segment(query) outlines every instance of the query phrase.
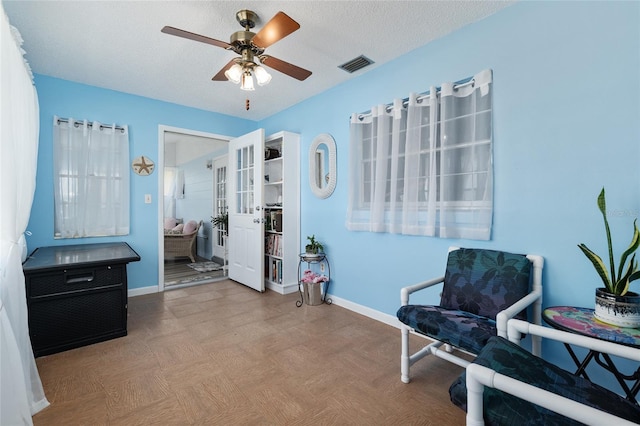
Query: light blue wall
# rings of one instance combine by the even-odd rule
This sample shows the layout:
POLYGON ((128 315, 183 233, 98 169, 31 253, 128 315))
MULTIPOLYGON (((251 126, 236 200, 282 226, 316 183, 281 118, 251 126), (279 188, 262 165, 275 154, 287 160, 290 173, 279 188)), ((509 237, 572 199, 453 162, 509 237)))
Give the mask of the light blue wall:
POLYGON ((397 308, 400 286, 441 274, 448 245, 479 246, 540 254, 547 258, 545 276, 545 304, 592 305, 597 277, 575 244, 584 242, 601 252, 605 243, 601 217, 595 202, 602 185, 607 188, 609 209, 622 213, 610 218, 615 241, 626 245, 631 237, 632 219, 640 213, 640 183, 638 167, 640 156, 640 4, 607 2, 522 2, 416 50, 391 63, 297 105, 260 123, 270 132, 282 127, 302 132, 302 235, 315 234, 325 243, 336 268, 332 291, 339 296, 393 315, 397 308), (351 232, 344 227, 347 201, 348 143, 348 120, 350 113, 369 110, 372 105, 427 90, 430 85, 465 78, 487 67, 494 70, 494 153, 495 183, 494 224, 492 241, 482 242, 351 232), (314 137, 323 131, 333 135, 338 145, 338 185, 335 193, 327 200, 315 199, 308 188, 307 150, 314 137))
MULTIPOLYGON (((619 248, 629 242, 633 218, 640 215, 640 53, 640 2, 521 2, 431 43, 407 55, 257 123, 40 76, 35 80, 40 98, 42 120, 37 193, 29 229, 34 235, 28 239, 30 247, 53 243, 51 175, 51 118, 54 114, 130 124, 133 155, 157 155, 157 124, 164 124, 235 136, 259 126, 269 134, 282 130, 301 133, 301 236, 314 234, 324 243, 331 261, 332 281, 330 291, 336 296, 393 316, 398 307, 400 287, 442 274, 448 245, 484 247, 544 255, 544 306, 559 304, 592 306, 598 278, 576 246, 581 241, 602 254, 605 244, 602 221, 594 200, 602 186, 606 186, 614 240, 619 248), (426 91, 430 85, 462 79, 486 68, 493 68, 495 195, 493 236, 489 242, 438 239, 347 231, 344 225, 347 202, 349 115, 415 92, 426 91), (316 199, 308 188, 307 150, 315 135, 327 132, 335 137, 338 149, 338 185, 333 195, 325 200, 316 199)), ((157 193, 157 179, 132 177, 132 234, 128 239, 146 260, 131 266, 132 287, 155 285, 157 267, 155 234, 157 205, 143 205, 143 193, 157 193)), ((569 361, 562 347, 545 346, 547 357, 565 364, 569 361)), ((433 292, 425 301, 437 302, 437 292, 433 292)), ((375 48, 365 53, 375 59, 375 48)), ((601 377, 600 369, 590 374, 601 377)), ((312 78, 302 84, 314 84, 312 78)))
MULTIPOLYGON (((360 77, 299 104, 262 122, 268 133, 281 128, 302 132, 302 236, 314 234, 324 243, 332 263, 331 292, 339 297, 393 315, 399 306, 399 287, 443 274, 447 248, 451 245, 483 247, 544 255, 544 307, 561 304, 593 307, 595 288, 602 283, 576 245, 582 242, 606 256, 603 222, 595 201, 601 187, 606 186, 611 226, 619 254, 630 241, 633 219, 640 215, 640 2, 522 2, 429 44, 360 77), (345 229, 349 140, 348 119, 351 113, 367 111, 374 105, 427 90, 430 85, 466 78, 485 68, 493 69, 495 199, 492 241, 483 242, 352 232, 345 229), (338 146, 338 185, 333 195, 325 200, 316 199, 308 188, 307 150, 314 137, 323 132, 333 134, 338 146)), ((548 354, 567 360, 563 348, 545 347, 548 354)), ((436 291, 426 300, 435 303, 440 299, 436 291)), ((374 50, 365 53, 375 59, 374 50)))
POLYGON ((40 106, 40 138, 35 197, 27 230, 33 235, 26 237, 29 251, 42 246, 106 242, 115 240, 128 242, 141 257, 142 261, 129 264, 129 289, 158 286, 158 226, 158 202, 163 203, 158 196, 158 179, 156 171, 150 176, 131 175, 131 234, 124 238, 95 238, 64 240, 53 240, 53 208, 52 126, 54 114, 62 117, 95 120, 106 123, 128 124, 130 137, 130 159, 144 154, 157 162, 159 157, 158 140, 158 125, 164 125, 236 137, 255 128, 255 122, 123 93, 75 83, 42 75, 36 75, 35 80, 40 106), (152 204, 144 204, 144 194, 153 194, 152 204))

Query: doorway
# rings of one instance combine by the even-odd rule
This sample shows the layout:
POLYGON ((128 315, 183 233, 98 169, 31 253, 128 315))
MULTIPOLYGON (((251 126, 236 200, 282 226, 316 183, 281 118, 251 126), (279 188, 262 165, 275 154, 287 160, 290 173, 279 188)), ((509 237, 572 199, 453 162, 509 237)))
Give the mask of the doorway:
POLYGON ((211 218, 217 210, 219 201, 215 195, 215 172, 214 163, 220 164, 221 158, 226 159, 230 137, 216 134, 160 125, 158 145, 159 149, 158 162, 158 220, 161 225, 158 230, 158 263, 159 291, 163 291, 168 287, 174 288, 197 283, 210 282, 214 274, 207 274, 190 264, 210 261, 213 257, 217 238, 217 233, 211 223, 211 218), (165 260, 165 218, 173 218, 185 225, 189 221, 202 222, 195 239, 194 263, 189 256, 189 252, 179 258, 170 253, 165 260), (175 276, 183 276, 176 282, 175 276), (176 275, 176 270, 179 266, 180 272, 176 275), (171 273, 171 281, 166 280, 171 273))

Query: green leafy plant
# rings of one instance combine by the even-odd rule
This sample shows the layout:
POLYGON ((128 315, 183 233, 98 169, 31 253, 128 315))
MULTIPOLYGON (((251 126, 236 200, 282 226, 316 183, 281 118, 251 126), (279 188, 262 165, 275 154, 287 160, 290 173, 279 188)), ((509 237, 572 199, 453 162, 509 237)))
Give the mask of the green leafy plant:
POLYGON ((322 252, 324 249, 323 245, 318 241, 315 239, 315 235, 311 235, 313 236, 307 236, 308 242, 305 247, 306 253, 315 254, 322 252))
POLYGON ((228 231, 228 214, 226 211, 225 213, 221 213, 219 214, 215 217, 211 216, 211 222, 213 226, 225 231, 228 231))
POLYGON ((602 280, 608 292, 621 296, 627 293, 631 282, 640 278, 640 273, 636 259, 636 251, 640 245, 640 233, 637 226, 637 219, 634 220, 633 227, 633 236, 630 245, 622 254, 616 275, 612 244, 611 234, 607 218, 605 196, 605 190, 603 188, 597 199, 598 207, 603 216, 608 246, 608 250, 610 267, 610 275, 602 259, 584 244, 577 245, 591 262, 602 280), (630 255, 630 261, 626 263, 630 255))

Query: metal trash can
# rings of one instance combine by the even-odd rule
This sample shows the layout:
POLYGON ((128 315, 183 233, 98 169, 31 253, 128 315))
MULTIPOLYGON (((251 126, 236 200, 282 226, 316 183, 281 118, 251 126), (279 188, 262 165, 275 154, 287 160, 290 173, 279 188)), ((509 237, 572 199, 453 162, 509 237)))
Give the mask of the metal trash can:
POLYGON ((322 299, 322 283, 309 283, 303 282, 303 291, 305 303, 308 305, 314 306, 322 304, 323 300, 322 299))

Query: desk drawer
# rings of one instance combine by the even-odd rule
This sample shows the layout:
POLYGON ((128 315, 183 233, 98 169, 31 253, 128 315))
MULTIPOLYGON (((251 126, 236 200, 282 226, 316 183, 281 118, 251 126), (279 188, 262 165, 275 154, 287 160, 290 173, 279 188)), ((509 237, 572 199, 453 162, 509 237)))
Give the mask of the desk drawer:
POLYGON ((27 297, 33 298, 37 297, 78 292, 102 287, 122 284, 126 279, 126 271, 124 266, 120 265, 114 266, 104 266, 89 268, 73 268, 52 272, 27 274, 26 278, 27 292, 27 297))
POLYGON ((62 296, 42 297, 31 302, 29 318, 30 335, 35 357, 50 354, 126 335, 127 311, 126 290, 117 287, 112 288, 80 292, 70 297, 62 296))

